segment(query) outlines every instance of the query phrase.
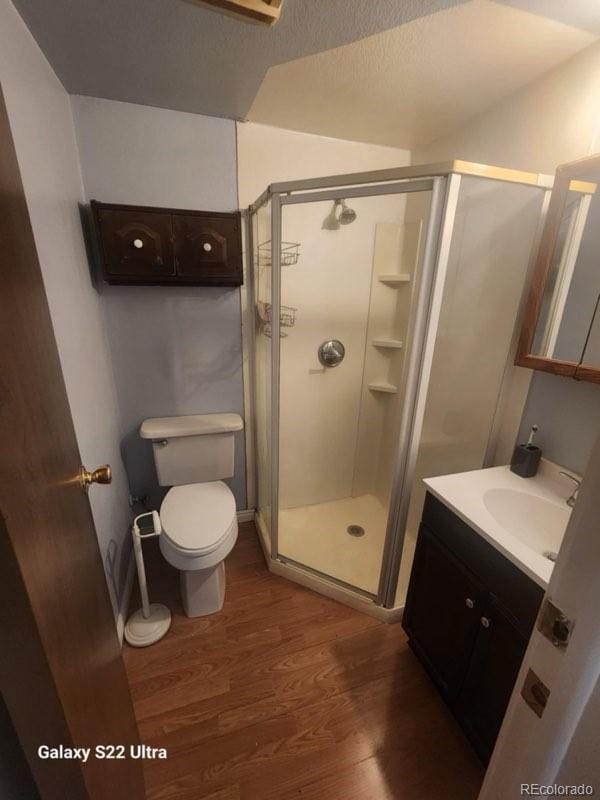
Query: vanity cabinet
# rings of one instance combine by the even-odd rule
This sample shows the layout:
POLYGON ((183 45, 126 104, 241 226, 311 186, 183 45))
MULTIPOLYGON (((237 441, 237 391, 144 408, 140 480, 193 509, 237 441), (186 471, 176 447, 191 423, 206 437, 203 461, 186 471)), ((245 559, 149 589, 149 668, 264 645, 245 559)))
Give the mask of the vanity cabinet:
POLYGON ((427 670, 483 761, 487 763, 492 752, 543 596, 544 591, 432 495, 428 492, 419 533, 403 621, 412 648, 427 670))
POLYGON ((112 284, 147 285, 171 285, 238 286, 243 282, 240 214, 192 211, 107 204, 92 201, 91 205, 97 239, 100 266, 104 280, 112 284))

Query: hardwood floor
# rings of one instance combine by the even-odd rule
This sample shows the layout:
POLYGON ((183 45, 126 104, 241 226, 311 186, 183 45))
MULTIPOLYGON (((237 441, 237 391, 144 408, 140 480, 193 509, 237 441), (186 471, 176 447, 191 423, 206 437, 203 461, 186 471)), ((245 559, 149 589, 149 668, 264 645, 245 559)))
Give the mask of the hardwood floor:
POLYGON ((180 604, 177 572, 164 562, 156 548, 148 547, 148 570, 152 601, 166 603, 173 612, 173 624, 165 639, 153 647, 138 650, 125 646, 124 655, 143 743, 168 749, 168 761, 144 761, 148 800, 342 800, 475 800, 484 772, 465 739, 410 650, 400 625, 387 625, 267 572, 252 522, 241 526, 238 542, 226 562, 227 584, 225 607, 218 615, 196 619, 185 618, 180 604))

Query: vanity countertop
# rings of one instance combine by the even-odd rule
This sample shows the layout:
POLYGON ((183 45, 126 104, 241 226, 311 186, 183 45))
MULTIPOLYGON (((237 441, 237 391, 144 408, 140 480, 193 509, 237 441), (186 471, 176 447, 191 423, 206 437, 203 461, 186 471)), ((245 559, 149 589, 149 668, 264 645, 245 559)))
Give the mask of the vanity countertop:
POLYGON ((531 478, 522 478, 511 472, 508 465, 424 479, 427 489, 472 528, 541 587, 547 588, 553 569, 553 562, 543 553, 558 553, 570 516, 571 508, 565 503, 573 488, 571 481, 559 475, 560 467, 542 458, 538 474, 531 478))

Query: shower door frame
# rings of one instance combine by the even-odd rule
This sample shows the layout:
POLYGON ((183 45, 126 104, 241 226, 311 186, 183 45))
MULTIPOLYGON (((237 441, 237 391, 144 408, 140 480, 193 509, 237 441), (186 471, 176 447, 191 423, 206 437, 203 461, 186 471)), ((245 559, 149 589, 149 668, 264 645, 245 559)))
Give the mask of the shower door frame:
MULTIPOLYGON (((462 176, 471 176, 495 181, 535 186, 548 194, 553 182, 552 176, 455 160, 445 162, 290 181, 271 184, 248 209, 247 220, 251 242, 253 215, 271 200, 271 229, 273 244, 276 236, 279 247, 272 247, 272 307, 276 283, 278 312, 281 298, 281 207, 286 204, 314 200, 316 192, 310 197, 309 190, 329 189, 328 199, 362 196, 357 190, 369 183, 367 195, 385 194, 392 181, 399 182, 405 191, 408 184, 429 179, 433 184, 425 249, 420 265, 419 284, 411 313, 409 340, 411 344, 404 371, 402 388, 404 405, 388 513, 388 520, 377 595, 368 594, 380 608, 393 610, 404 542, 407 517, 414 481, 414 470, 419 444, 448 263, 449 252, 462 176)), ((280 558, 278 553, 279 415, 280 335, 276 324, 276 354, 271 348, 271 529, 268 533, 271 558, 278 563, 291 565, 296 562, 280 558)), ((492 449, 498 434, 498 407, 493 422, 484 464, 490 466, 492 449)), ((510 348, 500 394, 506 394, 514 347, 510 348)), ((254 251, 250 245, 251 265, 249 287, 253 305, 254 251)), ((361 591, 326 575, 331 585, 337 584, 352 589, 357 596, 361 591)), ((299 565, 305 574, 316 573, 305 565, 299 565)), ((546 206, 541 211, 542 223, 546 206)), ((323 191, 319 198, 327 199, 323 191)))
MULTIPOLYGON (((282 556, 278 548, 279 518, 279 437, 280 415, 280 325, 272 324, 270 365, 271 375, 270 498, 271 508, 269 538, 271 560, 290 564, 309 573, 317 574, 338 585, 369 598, 378 605, 388 608, 393 607, 404 538, 404 531, 412 487, 412 477, 422 422, 433 347, 437 330, 437 317, 432 320, 433 300, 437 297, 437 314, 438 318, 445 275, 445 269, 440 281, 439 258, 442 228, 451 233, 460 175, 401 175, 412 168, 397 169, 271 185, 248 210, 249 242, 252 242, 252 218, 266 203, 271 202, 271 317, 278 321, 281 307, 281 271, 282 211, 286 205, 336 200, 343 194, 344 198, 371 197, 429 191, 431 196, 423 253, 420 262, 411 319, 409 339, 411 343, 404 372, 402 395, 402 421, 394 469, 377 595, 370 593, 282 556), (430 344, 428 364, 423 361, 427 340, 430 344)), ((249 255, 254 261, 254 242, 249 255)), ((249 272, 254 273, 253 262, 249 272)))

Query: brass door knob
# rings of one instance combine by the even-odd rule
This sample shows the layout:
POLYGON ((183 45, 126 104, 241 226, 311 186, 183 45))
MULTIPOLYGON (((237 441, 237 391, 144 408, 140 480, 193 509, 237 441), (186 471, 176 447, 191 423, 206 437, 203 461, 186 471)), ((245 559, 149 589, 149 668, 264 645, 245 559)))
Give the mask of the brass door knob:
POLYGON ((84 466, 81 466, 80 471, 79 478, 82 489, 87 492, 91 483, 110 484, 112 480, 112 473, 110 465, 106 464, 92 471, 87 470, 84 466))

